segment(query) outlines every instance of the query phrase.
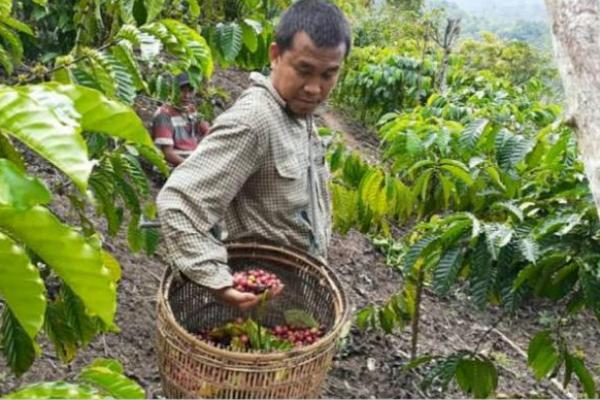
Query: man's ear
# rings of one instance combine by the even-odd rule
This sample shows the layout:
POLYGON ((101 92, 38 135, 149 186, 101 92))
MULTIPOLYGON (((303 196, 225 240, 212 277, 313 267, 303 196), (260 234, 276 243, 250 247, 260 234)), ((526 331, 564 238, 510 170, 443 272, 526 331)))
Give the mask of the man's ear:
POLYGON ((277 66, 279 58, 281 54, 279 47, 276 42, 272 42, 269 48, 269 56, 271 69, 272 69, 277 66))

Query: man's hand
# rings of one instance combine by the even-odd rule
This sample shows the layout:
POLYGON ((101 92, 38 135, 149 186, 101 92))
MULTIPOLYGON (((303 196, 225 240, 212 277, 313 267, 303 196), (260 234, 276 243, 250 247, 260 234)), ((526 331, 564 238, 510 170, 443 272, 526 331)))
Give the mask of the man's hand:
POLYGON ((182 109, 183 107, 184 112, 190 116, 196 116, 197 112, 197 108, 195 104, 192 102, 190 103, 188 103, 182 104, 182 109))
POLYGON ((230 287, 225 288, 214 291, 215 296, 222 301, 234 306, 235 306, 241 310, 247 310, 254 307, 260 303, 261 299, 265 296, 269 299, 276 297, 282 292, 284 286, 282 285, 269 289, 260 295, 256 295, 252 293, 242 292, 230 287))
POLYGON ((237 307, 241 310, 246 310, 251 308, 257 305, 260 301, 260 297, 252 293, 247 293, 239 291, 231 287, 216 290, 214 293, 217 298, 224 302, 237 307))
POLYGON ((203 137, 208 135, 210 131, 210 127, 208 123, 204 121, 198 123, 198 130, 201 136, 203 137))
POLYGON ((174 146, 170 145, 172 146, 161 146, 161 148, 165 157, 165 158, 171 165, 176 166, 180 165, 184 160, 182 157, 175 152, 174 146))

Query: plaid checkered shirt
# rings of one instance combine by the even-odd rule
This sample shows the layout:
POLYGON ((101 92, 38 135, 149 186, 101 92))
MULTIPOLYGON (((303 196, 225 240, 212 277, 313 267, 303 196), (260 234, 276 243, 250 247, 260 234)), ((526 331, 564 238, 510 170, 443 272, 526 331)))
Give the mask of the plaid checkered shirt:
POLYGON ((227 264, 226 241, 250 240, 279 243, 304 250, 325 261, 331 233, 331 203, 327 185, 329 173, 325 158, 325 148, 313 125, 313 117, 296 117, 287 110, 285 102, 273 87, 269 78, 253 72, 250 77, 253 85, 243 93, 233 106, 216 119, 209 135, 184 163, 175 169, 158 196, 157 202, 166 259, 169 264, 198 284, 217 289, 232 285, 232 276, 227 264))

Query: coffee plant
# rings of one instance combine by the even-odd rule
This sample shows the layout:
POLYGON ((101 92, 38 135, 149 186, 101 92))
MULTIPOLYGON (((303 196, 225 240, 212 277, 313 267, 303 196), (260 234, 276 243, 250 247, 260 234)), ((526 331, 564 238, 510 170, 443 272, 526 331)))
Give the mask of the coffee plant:
MULTIPOLYGON (((121 276, 120 264, 103 246, 103 232, 115 237, 126 225, 128 243, 134 252, 143 249, 152 254, 158 242, 157 230, 140 230, 141 218, 152 219, 155 214, 147 172, 149 166, 168 176, 169 170, 139 117, 131 108, 139 95, 151 96, 164 101, 177 95, 176 85, 166 77, 188 70, 194 85, 200 87, 212 74, 215 61, 227 65, 262 67, 266 61, 266 53, 258 53, 259 43, 270 43, 271 19, 286 4, 247 1, 234 15, 221 9, 222 15, 203 26, 189 25, 175 18, 180 3, 158 0, 130 1, 100 0, 20 1, 0 0, 0 227, 0 347, 7 364, 17 376, 26 372, 40 353, 39 339, 43 334, 53 345, 59 360, 68 362, 100 332, 119 332, 115 322, 117 285, 121 276), (104 229, 88 214, 91 209, 104 216, 107 224, 104 229), (211 40, 205 29, 213 26, 220 39, 211 40), (56 212, 56 202, 68 204, 68 212, 56 212), (45 163, 50 166, 42 170, 37 166, 45 163), (59 183, 49 177, 58 176, 59 183)), ((137 398, 145 396, 140 387, 122 376, 123 370, 117 362, 100 360, 87 367, 79 377, 80 383, 61 382, 36 384, 13 393, 10 397, 94 397, 137 398)), ((186 10, 198 16, 199 1, 185 1, 186 10)))
POLYGON ((15 87, 5 86, 1 88, 0 119, 3 127, 0 166, 1 192, 0 201, 3 279, 0 291, 3 300, 2 333, 2 349, 11 368, 18 374, 25 372, 39 352, 35 339, 42 328, 55 346, 60 359, 71 360, 76 348, 89 342, 97 332, 115 330, 114 319, 116 308, 116 284, 121 276, 118 262, 101 247, 101 240, 92 226, 80 231, 62 221, 48 208, 53 197, 45 182, 27 173, 28 165, 13 140, 18 141, 39 157, 50 163, 65 176, 83 197, 87 192, 94 167, 81 132, 92 131, 122 140, 134 147, 146 148, 148 152, 156 152, 148 135, 137 115, 123 104, 105 97, 95 90, 79 86, 48 83, 15 87))
POLYGON ((126 399, 137 399, 145 397, 145 392, 137 383, 123 375, 124 371, 122 366, 118 361, 107 359, 96 359, 89 365, 84 367, 74 383, 62 381, 38 383, 25 386, 4 397, 10 399, 36 399, 51 398, 74 399, 96 399, 103 398, 126 399))
POLYGON ((401 110, 420 102, 430 94, 433 84, 433 68, 430 62, 422 63, 412 58, 395 55, 376 63, 371 63, 364 65, 359 69, 350 71, 345 74, 339 85, 336 99, 345 107, 361 110, 359 116, 360 120, 367 123, 375 122, 388 110, 401 110))
MULTIPOLYGON (((392 83, 377 69, 386 67, 364 59, 364 70, 380 77, 381 84, 366 80, 358 101, 377 99, 362 110, 374 117, 362 119, 376 126, 380 140, 381 164, 369 164, 340 144, 330 152, 335 227, 342 232, 354 228, 377 235, 392 236, 393 228, 409 221, 417 221, 397 246, 395 239, 379 240, 390 264, 401 269, 404 280, 402 289, 385 304, 369 306, 358 313, 357 322, 362 328, 375 327, 391 333, 395 328, 411 327, 413 367, 427 363, 430 369, 424 383, 446 387, 453 379, 464 392, 475 397, 492 396, 498 383, 498 374, 492 360, 472 348, 443 356, 418 355, 420 300, 425 286, 430 286, 437 295, 444 296, 456 285, 467 286, 471 301, 482 310, 490 304, 502 307, 506 315, 514 313, 524 301, 533 297, 549 299, 563 307, 566 318, 585 307, 600 318, 600 281, 597 231, 600 227, 597 214, 577 152, 573 134, 561 119, 561 107, 546 100, 554 97, 547 68, 542 62, 528 64, 528 71, 510 67, 509 61, 536 51, 523 44, 507 45, 498 58, 486 57, 489 68, 477 64, 485 61, 470 56, 476 45, 468 42, 451 60, 446 93, 435 92, 432 86, 422 85, 424 101, 403 103, 398 97, 389 102, 383 93, 392 83)), ((529 343, 528 361, 537 379, 554 376, 563 369, 565 387, 575 375, 588 398, 597 395, 594 381, 581 355, 571 351, 557 325, 555 330, 541 332, 529 343)), ((352 99, 351 84, 362 69, 358 68, 344 76, 338 95, 352 99)), ((409 89, 390 91, 395 96, 417 89, 416 80, 405 82, 409 89)), ((434 55, 430 76, 436 76, 434 55)))

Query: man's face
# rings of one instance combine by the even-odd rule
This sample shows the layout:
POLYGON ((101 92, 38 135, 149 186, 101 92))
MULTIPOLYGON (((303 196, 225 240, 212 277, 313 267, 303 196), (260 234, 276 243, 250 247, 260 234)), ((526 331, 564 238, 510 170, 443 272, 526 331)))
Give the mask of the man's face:
POLYGON ((271 44, 270 51, 270 56, 272 72, 271 77, 273 85, 279 94, 286 102, 289 109, 295 114, 302 116, 310 114, 316 109, 319 104, 326 100, 337 80, 347 46, 343 43, 336 47, 328 48, 318 48, 305 32, 299 32, 294 35, 293 46, 282 53, 276 43, 271 44))
POLYGON ((182 105, 193 103, 195 92, 194 88, 190 85, 189 84, 185 84, 185 85, 180 86, 180 100, 182 105))

